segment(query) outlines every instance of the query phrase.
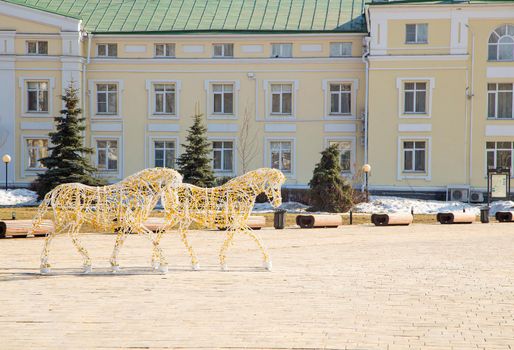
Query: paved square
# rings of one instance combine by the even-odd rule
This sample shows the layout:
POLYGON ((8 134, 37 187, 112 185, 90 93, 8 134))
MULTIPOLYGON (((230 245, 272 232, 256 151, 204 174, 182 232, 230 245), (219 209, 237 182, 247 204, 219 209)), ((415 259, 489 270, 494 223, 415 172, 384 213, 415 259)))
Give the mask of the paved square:
POLYGON ((338 229, 312 230, 287 229, 282 231, 267 229, 259 232, 273 256, 274 272, 264 272, 257 248, 248 237, 237 237, 228 254, 229 272, 220 272, 216 256, 224 236, 219 232, 193 232, 190 240, 196 249, 202 265, 202 271, 191 272, 186 252, 176 234, 170 234, 163 239, 163 247, 170 263, 170 272, 166 275, 154 274, 149 267, 152 246, 144 237, 130 236, 120 257, 122 273, 114 275, 108 272, 108 259, 115 239, 110 235, 83 235, 83 241, 93 257, 94 274, 85 276, 78 274, 81 262, 68 237, 56 237, 50 257, 56 276, 39 276, 38 268, 43 239, 0 239, 0 349, 155 348, 243 348, 422 349, 509 349, 514 346, 514 225, 506 224, 444 225, 415 225, 408 227, 345 226, 338 229))

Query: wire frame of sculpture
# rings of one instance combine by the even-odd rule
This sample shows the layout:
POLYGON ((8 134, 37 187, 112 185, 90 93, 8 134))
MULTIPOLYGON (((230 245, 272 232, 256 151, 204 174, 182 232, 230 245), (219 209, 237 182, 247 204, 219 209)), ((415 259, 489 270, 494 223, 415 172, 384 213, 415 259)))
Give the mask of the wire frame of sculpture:
MULTIPOLYGON (((40 205, 38 212, 33 222, 33 230, 39 226, 46 212, 52 208, 55 230, 47 235, 41 257, 41 273, 50 273, 50 265, 48 259, 52 239, 59 233, 67 233, 71 238, 74 245, 83 258, 84 272, 89 273, 92 269, 90 256, 79 240, 78 236, 81 226, 86 223, 93 225, 95 229, 118 233, 110 261, 113 271, 117 271, 119 267, 117 259, 120 250, 128 233, 133 232, 144 233, 154 242, 154 233, 146 228, 143 224, 155 207, 163 192, 172 198, 182 180, 182 176, 174 170, 165 168, 151 168, 139 172, 113 185, 97 187, 88 186, 78 183, 69 183, 60 185, 48 193, 40 205)), ((159 267, 163 271, 167 270, 167 264, 163 255, 158 246, 154 246, 152 254, 152 264, 155 268, 159 267)))
MULTIPOLYGON (((281 187, 285 181, 285 177, 279 170, 267 168, 261 168, 231 180, 222 186, 211 188, 203 188, 188 184, 181 184, 178 189, 178 194, 171 190, 165 192, 162 202, 168 224, 167 228, 171 228, 178 223, 179 234, 192 260, 193 269, 199 269, 197 257, 187 238, 187 230, 193 221, 207 228, 226 228, 226 237, 219 253, 219 258, 222 270, 226 270, 226 252, 236 233, 243 233, 249 236, 255 241, 263 255, 264 267, 271 269, 271 260, 259 237, 248 225, 248 220, 254 205, 257 196, 264 192, 273 206, 278 207, 282 204, 281 187)), ((159 245, 162 232, 158 232, 155 244, 159 245)))

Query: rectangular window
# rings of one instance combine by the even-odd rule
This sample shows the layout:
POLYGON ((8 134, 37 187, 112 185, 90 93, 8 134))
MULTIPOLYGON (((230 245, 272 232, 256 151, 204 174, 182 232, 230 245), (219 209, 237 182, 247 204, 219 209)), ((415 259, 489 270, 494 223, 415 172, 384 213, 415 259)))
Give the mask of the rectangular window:
POLYGON ((292 141, 274 141, 270 143, 271 158, 270 156, 271 163, 269 167, 281 170, 283 172, 288 173, 292 172, 292 141))
POLYGON ((224 43, 222 44, 213 44, 213 57, 218 58, 229 57, 233 57, 234 55, 234 45, 230 43, 224 43))
POLYGON ((290 43, 279 43, 275 44, 272 44, 272 57, 277 58, 283 58, 292 57, 292 44, 290 43))
POLYGON ((97 47, 97 56, 100 57, 117 57, 117 44, 111 44, 98 44, 97 47))
POLYGON ((175 168, 176 148, 175 141, 154 141, 154 166, 157 167, 175 168))
POLYGON ((35 113, 47 112, 49 111, 48 82, 44 81, 27 81, 27 111, 30 112, 37 112, 35 113))
POLYGON ((117 84, 97 84, 97 114, 105 114, 116 115, 118 108, 118 97, 117 84))
POLYGON ((214 141, 212 145, 213 149, 213 170, 220 172, 232 172, 233 170, 234 149, 234 145, 233 141, 214 141))
POLYGON ((118 170, 118 140, 96 140, 97 150, 97 166, 99 170, 104 171, 114 171, 118 170))
POLYGON ((345 83, 330 83, 330 114, 337 115, 347 114, 351 114, 351 84, 345 83))
POLYGON ((154 114, 174 115, 176 110, 175 104, 176 99, 176 95, 175 84, 154 84, 155 103, 154 108, 154 114))
POLYGON ((403 168, 404 172, 425 172, 426 168, 426 141, 404 141, 403 144, 404 163, 403 168))
POLYGON ((507 167, 512 169, 512 162, 513 142, 486 142, 487 168, 507 167))
POLYGON ((46 41, 27 41, 26 44, 27 50, 27 54, 32 55, 47 55, 48 53, 48 42, 46 41))
POLYGON ((155 44, 155 57, 162 57, 166 58, 167 57, 175 57, 175 44, 173 43, 158 43, 160 44, 155 44))
POLYGON ((330 56, 333 57, 345 57, 352 56, 352 43, 350 42, 338 42, 334 43, 330 43, 330 56))
POLYGON ((45 167, 39 160, 48 156, 48 139, 26 139, 27 157, 27 169, 37 170, 45 167))
POLYGON ((350 141, 330 141, 328 146, 337 145, 340 153, 340 163, 341 169, 343 173, 351 173, 352 159, 351 155, 352 153, 352 142, 350 141))
POLYGON ((404 82, 404 113, 418 113, 422 114, 426 113, 427 86, 427 82, 404 82))
POLYGON ((406 24, 406 43, 413 44, 426 44, 428 41, 428 24, 424 23, 426 24, 406 24))
POLYGON ((293 89, 292 84, 271 84, 272 104, 271 114, 292 115, 292 90, 293 89))
POLYGON ((213 98, 213 114, 233 114, 234 88, 233 84, 212 84, 213 98))
POLYGON ((489 83, 488 86, 488 118, 495 118, 502 119, 506 118, 511 119, 513 118, 513 83, 489 83))

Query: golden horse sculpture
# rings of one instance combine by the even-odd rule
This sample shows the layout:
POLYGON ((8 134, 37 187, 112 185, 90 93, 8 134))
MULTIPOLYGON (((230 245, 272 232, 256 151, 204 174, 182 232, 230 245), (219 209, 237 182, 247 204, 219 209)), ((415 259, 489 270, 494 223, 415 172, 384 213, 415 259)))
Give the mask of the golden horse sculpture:
POLYGON ((244 233, 254 239, 263 255, 264 267, 271 271, 272 262, 261 241, 248 225, 248 220, 257 196, 264 192, 273 206, 277 207, 282 204, 281 187, 287 178, 278 169, 261 168, 247 173, 231 180, 221 186, 212 188, 203 188, 188 184, 181 184, 178 188, 178 194, 173 188, 169 188, 163 195, 162 202, 168 224, 165 229, 157 233, 154 245, 158 246, 162 235, 165 230, 174 226, 178 223, 179 234, 191 257, 193 270, 199 269, 199 264, 195 253, 188 241, 186 232, 191 223, 195 222, 206 228, 226 228, 226 237, 219 253, 219 257, 222 270, 226 270, 226 252, 236 233, 244 233))
MULTIPOLYGON (((38 227, 48 209, 52 208, 55 230, 47 235, 41 257, 41 273, 50 273, 50 265, 48 261, 50 243, 56 234, 63 232, 67 232, 78 252, 82 255, 85 274, 92 271, 91 260, 87 251, 77 237, 81 226, 86 223, 91 224, 98 229, 118 232, 115 245, 110 261, 113 272, 120 270, 117 259, 121 247, 126 237, 129 232, 145 233, 155 242, 154 233, 146 228, 143 224, 154 208, 164 192, 171 198, 177 194, 177 187, 182 183, 182 177, 177 171, 166 168, 152 168, 143 170, 113 185, 98 187, 87 186, 79 183, 67 183, 58 186, 48 193, 40 205, 38 213, 34 219, 32 231, 38 227)), ((152 264, 163 272, 167 272, 167 263, 158 245, 153 245, 152 264)))

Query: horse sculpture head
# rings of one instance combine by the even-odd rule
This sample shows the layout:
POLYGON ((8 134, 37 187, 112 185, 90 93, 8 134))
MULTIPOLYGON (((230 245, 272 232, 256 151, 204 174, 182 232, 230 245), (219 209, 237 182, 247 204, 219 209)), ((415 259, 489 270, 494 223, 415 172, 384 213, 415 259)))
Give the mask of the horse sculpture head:
POLYGON ((262 182, 262 190, 265 194, 273 207, 278 207, 282 204, 281 187, 286 182, 286 178, 280 170, 269 168, 262 168, 255 170, 255 172, 262 182))

